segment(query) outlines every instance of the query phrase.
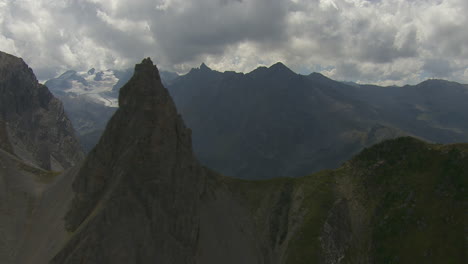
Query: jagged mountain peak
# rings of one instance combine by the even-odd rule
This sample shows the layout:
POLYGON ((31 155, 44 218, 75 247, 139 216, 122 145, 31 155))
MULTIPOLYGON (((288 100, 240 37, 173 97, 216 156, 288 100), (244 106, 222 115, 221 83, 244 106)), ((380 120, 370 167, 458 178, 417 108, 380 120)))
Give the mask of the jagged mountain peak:
POLYGON ((213 69, 209 68, 204 62, 200 65, 199 69, 203 71, 210 71, 213 69))
POLYGON ((286 65, 281 62, 277 62, 275 63, 271 66, 269 67, 272 68, 278 68, 289 69, 286 65))
POLYGON ((141 63, 136 65, 135 68, 134 74, 130 81, 121 88, 119 96, 119 106, 124 108, 128 107, 147 108, 151 108, 157 102, 163 100, 167 100, 168 94, 161 82, 159 71, 150 58, 146 58, 141 63))
MULTIPOLYGON (((119 98, 120 106, 108 124, 99 142, 88 156, 74 182, 74 191, 78 194, 75 198, 71 209, 66 216, 67 228, 75 231, 86 219, 96 217, 100 219, 106 215, 92 213, 98 204, 107 202, 105 197, 115 197, 123 204, 129 203, 135 205, 135 199, 146 205, 163 207, 167 211, 184 209, 191 211, 195 202, 194 198, 198 195, 200 181, 200 167, 193 155, 191 143, 191 131, 185 127, 168 92, 163 86, 157 68, 148 57, 135 66, 135 73, 128 83, 121 89, 119 98), (174 198, 175 190, 185 189, 184 194, 174 198), (121 197, 121 190, 130 192, 130 197, 121 197)), ((109 204, 106 209, 120 211, 119 218, 133 219, 132 215, 128 213, 128 209, 109 204)), ((193 240, 191 234, 181 235, 182 240, 186 239, 193 240)), ((160 232, 168 232, 161 225, 160 232)), ((155 221, 152 217, 148 216, 150 222, 155 221)), ((115 232, 109 229, 109 234, 115 232)))
POLYGON ((282 72, 286 72, 296 74, 296 73, 289 68, 284 64, 282 62, 278 62, 269 67, 270 70, 278 71, 282 72))
POLYGON ((150 57, 146 57, 148 58, 144 58, 141 63, 136 65, 135 67, 135 71, 136 73, 139 69, 140 70, 146 66, 153 67, 157 68, 156 67, 152 61, 150 57))
POLYGON ((250 75, 257 76, 261 76, 274 74, 276 76, 293 75, 297 75, 297 74, 281 62, 277 62, 269 67, 261 66, 257 67, 257 68, 249 73, 247 74, 250 75))

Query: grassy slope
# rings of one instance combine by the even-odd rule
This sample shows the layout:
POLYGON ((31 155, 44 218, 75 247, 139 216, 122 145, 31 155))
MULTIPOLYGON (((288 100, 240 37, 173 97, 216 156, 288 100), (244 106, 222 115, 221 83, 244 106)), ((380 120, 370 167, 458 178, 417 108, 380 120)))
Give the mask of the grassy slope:
POLYGON ((466 228, 468 165, 468 144, 450 145, 445 146, 428 144, 412 138, 401 138, 381 143, 365 150, 337 170, 325 171, 301 178, 282 178, 265 181, 248 181, 228 179, 229 186, 251 209, 257 228, 283 263, 324 263, 323 229, 331 210, 338 201, 345 200, 349 210, 350 230, 340 236, 350 237, 350 241, 339 241, 347 247, 341 263, 463 263, 467 258, 466 228))
POLYGON ((355 197, 368 206, 371 227, 372 251, 373 258, 376 263, 463 263, 466 259, 466 227, 468 168, 468 145, 432 145, 410 138, 402 138, 388 141, 365 150, 351 161, 348 168, 349 174, 353 179, 359 194, 355 197))
POLYGON ((279 178, 263 181, 253 181, 225 178, 228 182, 232 192, 236 194, 250 210, 259 234, 265 245, 272 250, 271 256, 275 259, 281 259, 280 263, 305 263, 318 262, 320 255, 320 236, 323 223, 335 199, 335 195, 333 191, 333 182, 332 171, 324 171, 310 176, 299 178, 279 178))

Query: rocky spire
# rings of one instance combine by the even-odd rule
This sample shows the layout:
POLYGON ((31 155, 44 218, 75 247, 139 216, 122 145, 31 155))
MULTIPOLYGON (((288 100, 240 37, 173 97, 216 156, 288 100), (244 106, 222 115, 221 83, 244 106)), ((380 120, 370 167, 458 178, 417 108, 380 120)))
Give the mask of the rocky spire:
POLYGON ((120 107, 109 122, 98 144, 88 156, 72 185, 76 194, 66 218, 66 226, 69 231, 80 231, 67 246, 74 249, 72 254, 65 249, 54 259, 54 263, 70 263, 79 258, 87 263, 101 263, 102 258, 111 263, 130 263, 138 257, 147 258, 140 263, 192 263, 191 258, 195 255, 196 233, 198 222, 196 211, 204 176, 202 168, 193 156, 191 142, 191 132, 184 125, 167 90, 162 85, 157 68, 149 58, 136 65, 134 75, 121 90, 119 100, 120 107), (90 250, 106 243, 106 248, 99 252, 90 250), (115 256, 117 249, 126 249, 115 256))
POLYGON ((167 91, 162 85, 158 69, 153 63, 150 58, 145 58, 141 64, 136 64, 134 74, 129 83, 121 88, 119 96, 119 107, 128 109, 130 108, 134 108, 150 110, 154 107, 158 101, 161 102, 169 100, 167 91))

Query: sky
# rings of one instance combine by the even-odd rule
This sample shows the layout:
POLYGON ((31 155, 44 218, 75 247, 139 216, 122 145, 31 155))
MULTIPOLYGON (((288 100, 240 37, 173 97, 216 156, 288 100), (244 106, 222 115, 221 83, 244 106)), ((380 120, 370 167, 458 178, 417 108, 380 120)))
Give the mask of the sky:
POLYGON ((332 79, 386 85, 414 84, 429 78, 439 78, 468 83, 468 0, 131 0, 0 0, 0 50, 23 58, 35 72, 39 80, 46 80, 70 69, 82 71, 92 68, 101 69, 123 69, 131 67, 146 57, 151 57, 160 69, 184 73, 204 62, 211 68, 220 71, 231 70, 248 73, 259 66, 268 66, 280 61, 298 73, 320 72, 332 79))

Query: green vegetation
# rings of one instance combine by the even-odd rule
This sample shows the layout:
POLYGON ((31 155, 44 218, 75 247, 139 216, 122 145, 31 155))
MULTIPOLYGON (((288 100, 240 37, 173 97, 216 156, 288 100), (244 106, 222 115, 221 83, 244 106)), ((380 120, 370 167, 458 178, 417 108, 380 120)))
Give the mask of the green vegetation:
POLYGON ((342 248, 327 257, 342 258, 343 263, 464 263, 466 259, 466 247, 467 227, 468 144, 444 145, 429 144, 413 138, 407 137, 387 141, 364 150, 337 170, 323 171, 303 178, 280 178, 264 181, 245 181, 228 178, 224 180, 234 193, 240 196, 250 208, 258 226, 267 237, 273 249, 278 246, 286 245, 285 263, 320 263, 328 255, 324 250, 324 227, 333 210, 350 210, 338 216, 348 218, 349 228, 336 227, 338 234, 333 234, 326 238, 342 248), (343 208, 336 209, 337 201, 346 201, 343 208))
POLYGON ((328 214, 336 198, 334 191, 334 175, 333 171, 323 171, 312 175, 298 179, 296 183, 297 188, 296 192, 301 202, 300 210, 303 214, 303 221, 289 245, 287 263, 318 263, 322 252, 322 249, 320 240, 324 224, 328 214))
POLYGON ((375 263, 462 263, 466 258, 466 225, 468 173, 468 145, 457 145, 447 146, 433 145, 411 138, 399 138, 399 139, 387 141, 365 150, 351 161, 352 174, 358 184, 357 188, 361 191, 361 201, 376 205, 368 209, 372 212, 371 216, 373 255, 375 263))

